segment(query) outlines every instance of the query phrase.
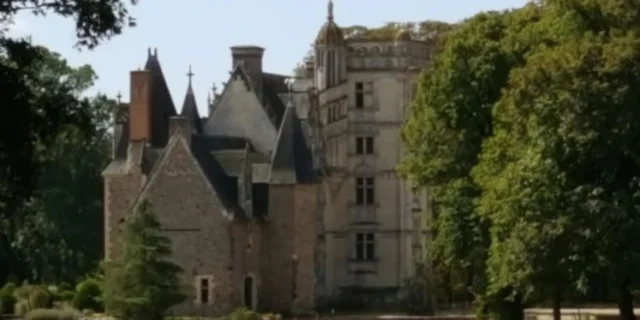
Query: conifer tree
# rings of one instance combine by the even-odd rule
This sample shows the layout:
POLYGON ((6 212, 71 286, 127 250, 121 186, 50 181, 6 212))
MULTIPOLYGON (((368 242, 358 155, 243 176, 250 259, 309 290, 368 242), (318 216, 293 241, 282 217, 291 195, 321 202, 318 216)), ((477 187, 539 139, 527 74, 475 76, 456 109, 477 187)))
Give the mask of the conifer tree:
POLYGON ((126 219, 123 238, 123 251, 115 260, 108 265, 105 280, 104 298, 107 312, 120 319, 137 320, 161 320, 168 309, 181 302, 186 298, 181 289, 180 278, 181 268, 168 260, 172 253, 170 240, 162 233, 161 226, 154 214, 150 203, 145 200, 133 214, 126 219))

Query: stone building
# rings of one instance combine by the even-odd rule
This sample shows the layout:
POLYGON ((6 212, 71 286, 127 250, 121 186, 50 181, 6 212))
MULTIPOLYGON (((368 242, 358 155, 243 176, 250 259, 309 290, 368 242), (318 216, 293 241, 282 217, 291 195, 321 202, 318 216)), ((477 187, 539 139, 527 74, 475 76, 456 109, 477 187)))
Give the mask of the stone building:
POLYGON ((356 303, 362 300, 390 306, 397 302, 403 281, 412 276, 413 260, 419 252, 423 230, 414 209, 424 205, 424 195, 414 195, 410 187, 396 175, 394 168, 402 155, 399 131, 415 88, 417 71, 428 64, 429 42, 412 40, 409 32, 401 32, 393 39, 373 42, 346 38, 333 17, 333 5, 329 2, 328 17, 315 42, 315 60, 307 64, 308 78, 287 83, 286 76, 268 73, 261 69, 264 49, 256 46, 232 46, 232 70, 223 90, 209 107, 210 113, 206 119, 200 116, 190 81, 180 113, 176 111, 162 71, 157 53, 149 51, 144 69, 130 72, 130 100, 120 105, 115 117, 113 159, 103 173, 105 188, 105 259, 111 259, 121 251, 120 234, 124 219, 144 200, 150 201, 157 216, 173 243, 175 261, 182 266, 189 299, 175 309, 177 315, 220 315, 240 306, 283 312, 307 312, 322 307, 356 303))
POLYGON ((425 192, 413 192, 411 185, 400 178, 395 169, 403 154, 400 129, 408 114, 408 106, 416 91, 418 73, 429 65, 432 44, 430 39, 413 39, 410 30, 401 30, 393 38, 371 40, 365 37, 345 35, 334 19, 333 6, 329 1, 327 21, 322 27, 315 41, 314 59, 307 62, 307 76, 313 79, 315 91, 311 112, 322 123, 320 135, 329 175, 322 181, 332 187, 326 193, 326 202, 321 227, 323 236, 318 244, 323 251, 323 278, 316 284, 331 297, 359 304, 368 302, 380 306, 396 302, 404 280, 412 277, 415 258, 421 254, 425 230, 420 208, 427 209, 425 192))

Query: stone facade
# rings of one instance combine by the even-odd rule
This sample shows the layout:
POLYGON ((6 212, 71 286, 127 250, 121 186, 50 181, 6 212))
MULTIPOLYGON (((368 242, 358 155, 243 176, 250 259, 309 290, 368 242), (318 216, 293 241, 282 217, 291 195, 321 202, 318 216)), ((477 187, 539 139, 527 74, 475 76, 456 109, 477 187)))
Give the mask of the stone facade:
POLYGON ((408 107, 416 92, 418 73, 429 65, 433 42, 429 39, 414 39, 408 30, 402 30, 392 39, 373 41, 362 38, 343 36, 336 22, 330 4, 328 18, 315 43, 314 59, 307 63, 307 75, 313 82, 315 99, 310 114, 321 124, 322 130, 318 137, 323 145, 326 162, 331 177, 322 181, 328 188, 326 208, 321 225, 325 233, 318 244, 325 252, 323 277, 318 283, 324 290, 323 296, 329 300, 329 304, 389 308, 397 307, 404 281, 413 276, 415 259, 423 254, 423 241, 426 230, 421 213, 428 209, 426 191, 415 189, 396 174, 396 166, 404 154, 399 130, 408 115, 408 107))
POLYGON ((232 72, 221 93, 215 94, 206 119, 199 115, 190 82, 180 114, 176 112, 156 53, 149 52, 144 70, 131 72, 131 101, 121 104, 115 115, 113 160, 103 172, 105 187, 105 259, 112 259, 120 253, 119 233, 126 218, 144 200, 148 200, 174 246, 174 260, 185 269, 183 276, 188 299, 173 311, 178 315, 218 316, 242 306, 263 310, 300 314, 320 308, 367 302, 380 306, 397 304, 403 280, 412 276, 413 259, 420 253, 424 229, 415 208, 427 208, 424 193, 416 193, 395 174, 395 167, 402 155, 399 131, 416 86, 417 70, 426 67, 431 46, 428 41, 413 40, 407 31, 388 41, 369 42, 346 38, 334 20, 331 1, 328 20, 321 29, 315 44, 315 58, 307 64, 307 78, 288 83, 284 76, 262 71, 263 48, 253 46, 232 47, 232 72))

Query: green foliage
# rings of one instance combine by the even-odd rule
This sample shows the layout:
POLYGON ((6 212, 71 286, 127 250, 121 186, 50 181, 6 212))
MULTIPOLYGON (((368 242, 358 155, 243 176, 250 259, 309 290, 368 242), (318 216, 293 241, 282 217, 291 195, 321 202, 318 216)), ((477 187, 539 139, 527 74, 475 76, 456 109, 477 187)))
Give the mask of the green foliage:
MULTIPOLYGON (((77 231, 86 221, 77 221, 66 239, 61 230, 70 230, 49 220, 50 200, 41 198, 40 192, 49 186, 43 177, 43 167, 48 164, 50 169, 54 167, 46 157, 53 155, 49 150, 60 142, 60 133, 73 126, 78 138, 86 135, 95 136, 95 128, 91 118, 91 99, 80 98, 80 94, 96 77, 88 66, 71 71, 65 61, 42 47, 33 45, 29 39, 12 39, 4 32, 17 14, 26 11, 39 15, 49 13, 74 19, 78 46, 92 48, 102 41, 120 33, 128 25, 133 25, 127 10, 127 3, 121 0, 77 1, 61 1, 9 0, 0 4, 0 102, 3 107, 3 116, 0 121, 0 187, 0 281, 5 281, 10 274, 17 275, 20 279, 29 278, 54 282, 60 275, 68 280, 78 277, 89 266, 95 263, 94 255, 100 256, 99 246, 84 251, 89 255, 80 257, 74 246, 91 246, 99 242, 86 236, 100 239, 100 233, 85 233, 84 240, 76 242, 77 231), (54 266, 66 266, 63 261, 70 261, 71 266, 60 273, 54 266), (36 234, 48 239, 51 234, 55 236, 51 242, 37 239, 36 234), (28 242, 55 247, 36 247, 28 242), (32 230, 36 225, 43 230, 32 230), (22 268, 27 264, 27 272, 22 268)), ((84 204, 75 209, 77 203, 69 206, 71 214, 78 214, 66 221, 76 221, 77 216, 87 220, 96 218, 84 204)), ((65 194, 57 198, 56 205, 70 198, 78 200, 65 194)), ((79 161, 87 167, 96 162, 89 161, 79 161)), ((77 176, 68 176, 69 172, 59 173, 77 180, 77 176)), ((69 212, 55 212, 58 218, 69 212)), ((73 150, 67 150, 67 161, 73 150)), ((83 228, 94 227, 95 222, 83 228)), ((78 163, 68 162, 69 167, 78 163)), ((134 4, 138 1, 127 1, 134 4)))
POLYGON ((640 113, 636 107, 640 99, 637 89, 640 85, 640 3, 621 0, 548 0, 530 4, 517 10, 483 13, 461 23, 447 35, 447 40, 433 61, 432 68, 421 75, 419 90, 401 135, 409 153, 398 168, 401 174, 415 183, 430 188, 433 200, 434 232, 431 251, 435 263, 457 276, 476 297, 478 306, 482 314, 512 314, 520 302, 543 302, 552 298, 557 305, 567 293, 584 293, 593 274, 607 274, 613 286, 622 292, 618 298, 623 318, 630 319, 630 291, 640 283, 636 271, 640 264, 640 241, 636 235, 640 225, 638 201, 640 174, 638 146, 640 113))
MULTIPOLYGON (((86 232, 87 228, 102 231, 101 207, 102 191, 100 172, 109 159, 109 145, 108 120, 116 102, 99 96, 91 99, 83 99, 77 102, 85 124, 69 124, 56 129, 58 133, 34 143, 34 155, 40 169, 35 180, 35 196, 30 201, 20 204, 21 220, 13 227, 12 242, 13 251, 23 257, 23 261, 34 279, 50 282, 73 279, 91 270, 102 255, 102 232, 86 232)), ((97 76, 88 65, 73 69, 58 54, 39 47, 34 47, 39 53, 39 60, 32 62, 34 90, 38 90, 37 86, 55 85, 61 88, 50 88, 51 92, 67 90, 67 100, 73 100, 92 85, 97 76)))
POLYGON ((16 297, 15 297, 14 293, 16 289, 16 284, 9 282, 4 285, 0 290, 0 314, 13 314, 15 305, 17 301, 16 297))
POLYGON ((369 28, 358 25, 343 27, 342 29, 344 34, 347 39, 361 41, 393 41, 398 32, 402 30, 406 30, 411 31, 414 39, 430 39, 434 40, 444 35, 455 27, 454 25, 439 21, 426 20, 422 22, 408 22, 404 23, 398 22, 389 22, 382 26, 377 28, 369 28))
POLYGON ((76 309, 80 310, 89 309, 96 311, 101 311, 103 308, 101 301, 102 289, 101 291, 100 283, 95 279, 88 278, 81 282, 76 286, 76 292, 72 302, 72 306, 76 309))
POLYGON ((29 305, 31 309, 48 308, 52 307, 52 297, 49 291, 45 287, 39 286, 34 286, 29 294, 29 305))
MULTIPOLYGON (((129 14, 127 7, 126 2, 121 0, 101 0, 97 1, 83 0, 75 1, 72 3, 65 1, 53 1, 43 2, 36 0, 11 0, 0 3, 0 22, 10 22, 15 15, 22 11, 28 10, 34 14, 41 16, 52 13, 67 18, 72 18, 75 20, 76 34, 78 40, 77 45, 84 47, 93 48, 101 42, 121 33, 126 26, 135 26, 135 21, 129 14)), ((130 0, 130 4, 137 4, 138 0, 130 0)))
POLYGON ((253 310, 245 308, 238 308, 234 310, 231 313, 224 317, 225 320, 260 320, 261 316, 259 313, 253 310))
POLYGON ((186 297, 181 291, 181 285, 180 276, 182 269, 168 260, 172 254, 170 239, 164 235, 148 201, 144 201, 139 206, 137 210, 126 219, 123 238, 123 254, 107 265, 104 287, 104 297, 106 310, 111 314, 122 319, 143 320, 160 320, 169 308, 183 301, 186 297))
POLYGON ((74 310, 68 309, 35 309, 28 312, 24 315, 24 320, 78 320, 82 319, 82 314, 74 310))

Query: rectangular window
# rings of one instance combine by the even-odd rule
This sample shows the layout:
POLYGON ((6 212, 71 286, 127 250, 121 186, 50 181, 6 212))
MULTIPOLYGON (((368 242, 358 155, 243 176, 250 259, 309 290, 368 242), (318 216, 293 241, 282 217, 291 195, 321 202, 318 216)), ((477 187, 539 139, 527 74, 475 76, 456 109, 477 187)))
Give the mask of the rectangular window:
POLYGON ((366 137, 365 140, 365 153, 368 154, 373 154, 374 152, 374 150, 373 137, 366 137))
POLYGON ((356 82, 355 85, 355 107, 359 109, 365 108, 364 107, 364 84, 361 82, 356 82))
POLYGON ((199 302, 202 304, 208 304, 209 302, 209 294, 210 282, 208 278, 201 278, 199 282, 199 302))
POLYGON ((374 148, 373 137, 356 137, 356 154, 360 155, 365 154, 373 154, 374 152, 374 148))
POLYGON ((375 235, 371 232, 362 232, 356 234, 356 260, 375 260, 375 235))
POLYGON ((361 205, 370 205, 374 204, 374 178, 370 177, 362 178, 356 178, 356 204, 361 205))

